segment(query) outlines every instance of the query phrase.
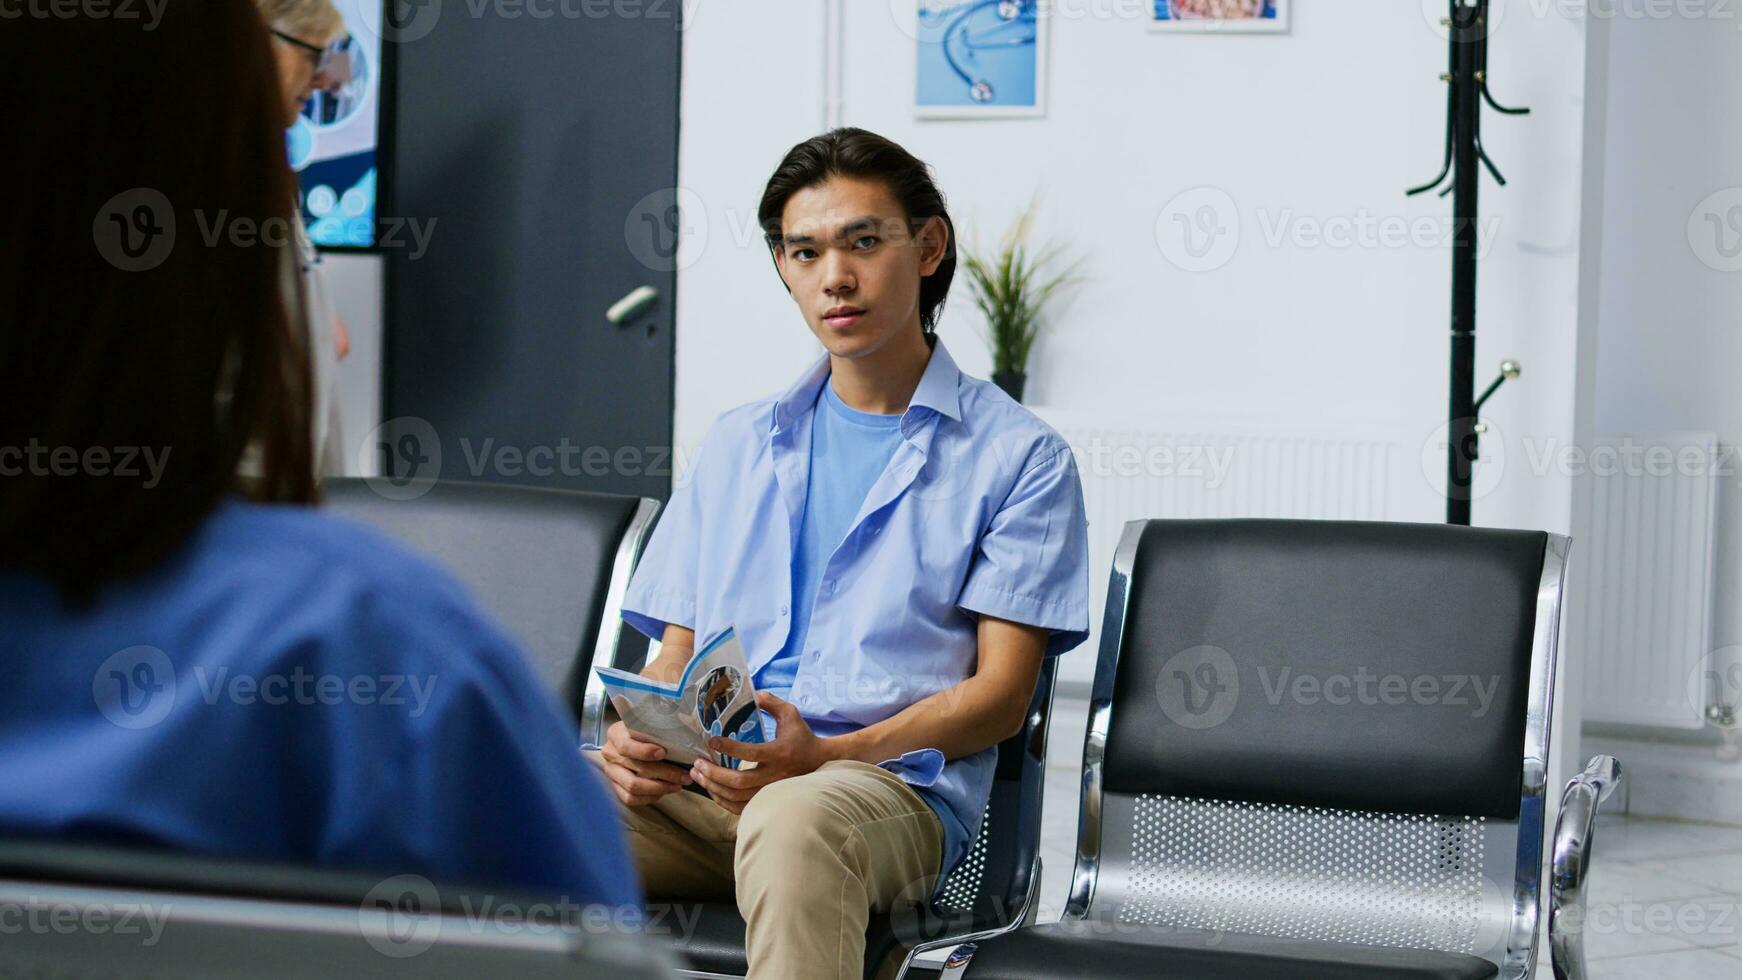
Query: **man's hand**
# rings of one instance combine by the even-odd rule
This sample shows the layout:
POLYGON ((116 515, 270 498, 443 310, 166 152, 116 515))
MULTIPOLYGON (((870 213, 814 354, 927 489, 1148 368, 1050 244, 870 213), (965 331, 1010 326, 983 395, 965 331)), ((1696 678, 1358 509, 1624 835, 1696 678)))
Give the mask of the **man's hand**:
POLYGON ((666 750, 657 743, 643 739, 630 732, 622 722, 616 722, 607 729, 605 743, 599 751, 605 763, 603 768, 614 794, 626 805, 637 806, 649 804, 670 793, 679 791, 692 780, 690 775, 680 766, 665 762, 666 750))
POLYGON ((778 725, 775 740, 767 743, 749 743, 718 737, 709 739, 709 747, 720 753, 756 763, 753 769, 733 770, 711 765, 699 758, 688 774, 705 788, 719 805, 735 814, 741 814, 745 806, 762 787, 778 780, 813 772, 832 759, 826 740, 815 735, 804 721, 796 707, 770 693, 758 692, 757 703, 774 716, 778 725))

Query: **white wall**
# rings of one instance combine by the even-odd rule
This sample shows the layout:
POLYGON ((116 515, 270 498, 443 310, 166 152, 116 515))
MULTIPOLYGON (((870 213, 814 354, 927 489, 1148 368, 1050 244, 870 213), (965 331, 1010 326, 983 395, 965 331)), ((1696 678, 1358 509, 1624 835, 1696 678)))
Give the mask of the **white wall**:
MULTIPOLYGON (((1418 452, 1444 420, 1447 393, 1448 247, 1330 247, 1294 237, 1339 224, 1447 220, 1450 200, 1402 193, 1437 170, 1443 144, 1445 44, 1437 28, 1441 1, 1301 0, 1289 35, 1200 37, 1148 33, 1136 0, 1055 0, 1048 116, 1040 120, 916 121, 911 117, 913 0, 847 0, 842 121, 890 136, 933 164, 964 238, 992 241, 1037 189, 1043 193, 1040 231, 1061 237, 1085 256, 1092 279, 1033 355, 1029 401, 1059 408, 1147 416, 1165 422, 1310 422, 1395 427, 1401 446, 1391 495, 1398 519, 1441 521, 1444 509, 1418 452), (1240 248, 1223 268, 1182 272, 1158 248, 1157 219, 1174 195, 1204 185, 1227 191, 1239 213, 1240 248)), ((707 231, 685 243, 677 312, 677 442, 692 447, 717 413, 781 388, 818 352, 775 274, 753 224, 758 194, 786 148, 823 128, 823 4, 813 0, 758 0, 756 4, 703 3, 685 38, 679 179, 704 205, 707 231)), ((1499 228, 1482 268, 1478 368, 1483 384, 1505 356, 1524 360, 1526 376, 1499 395, 1487 413, 1505 434, 1505 477, 1475 507, 1478 523, 1568 529, 1570 481, 1530 474, 1515 441, 1572 437, 1584 48, 1582 21, 1524 13, 1506 21, 1492 43, 1491 72, 1498 97, 1535 108, 1524 121, 1490 117, 1484 139, 1512 186, 1484 185, 1484 215, 1499 228)), ((970 374, 990 371, 964 282, 959 278, 940 331, 970 374)), ((1429 447, 1432 471, 1444 452, 1429 447)))
MULTIPOLYGON (((1609 23, 1606 131, 1602 150, 1607 171, 1600 217, 1602 248, 1592 424, 1598 431, 1711 431, 1731 447, 1742 442, 1742 251, 1742 127, 1742 35, 1736 13, 1721 4, 1689 7, 1697 16, 1624 16, 1609 23)), ((1712 648, 1720 650, 1742 644, 1742 488, 1734 471, 1720 480, 1717 560, 1712 648)), ((1732 650, 1720 655, 1720 667, 1741 658, 1732 650)))
POLYGON ((384 257, 377 255, 328 252, 322 258, 322 274, 338 315, 346 322, 351 345, 349 354, 338 366, 339 437, 343 446, 344 475, 371 476, 379 474, 379 459, 358 451, 381 420, 382 358, 383 349, 382 280, 384 257))
MULTIPOLYGON (((1734 443, 1742 434, 1742 332, 1737 325, 1742 305, 1742 256, 1727 266, 1715 249, 1707 214, 1742 224, 1742 126, 1742 32, 1733 20, 1673 17, 1619 20, 1611 25, 1606 190, 1603 215, 1604 252, 1598 378, 1597 425, 1604 430, 1706 430, 1734 443), (1702 209, 1709 195, 1728 192, 1725 197, 1702 209), (1689 233, 1703 246, 1697 253, 1689 233)), ((1725 228, 1725 244, 1742 243, 1742 228, 1725 228)))

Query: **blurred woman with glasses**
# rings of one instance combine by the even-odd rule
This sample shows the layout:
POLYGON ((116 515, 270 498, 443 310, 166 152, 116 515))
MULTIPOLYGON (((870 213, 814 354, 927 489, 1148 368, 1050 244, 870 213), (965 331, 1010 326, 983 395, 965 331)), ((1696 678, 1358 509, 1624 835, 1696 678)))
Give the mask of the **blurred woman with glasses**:
MULTIPOLYGON (((254 0, 270 36, 282 100, 282 128, 292 127, 315 92, 326 86, 336 47, 347 35, 346 25, 331 0, 254 0)), ((295 231, 303 281, 304 318, 308 328, 314 389, 314 464, 318 476, 342 475, 347 472, 337 397, 338 362, 349 352, 348 329, 334 307, 321 272, 321 257, 299 220, 295 231)))

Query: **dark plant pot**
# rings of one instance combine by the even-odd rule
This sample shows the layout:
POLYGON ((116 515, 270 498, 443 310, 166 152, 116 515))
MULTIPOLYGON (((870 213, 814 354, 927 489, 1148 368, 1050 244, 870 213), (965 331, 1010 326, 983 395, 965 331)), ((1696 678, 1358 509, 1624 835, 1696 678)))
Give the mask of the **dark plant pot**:
POLYGON ((997 371, 992 374, 992 379, 997 386, 1018 402, 1022 402, 1026 378, 1026 372, 997 371))

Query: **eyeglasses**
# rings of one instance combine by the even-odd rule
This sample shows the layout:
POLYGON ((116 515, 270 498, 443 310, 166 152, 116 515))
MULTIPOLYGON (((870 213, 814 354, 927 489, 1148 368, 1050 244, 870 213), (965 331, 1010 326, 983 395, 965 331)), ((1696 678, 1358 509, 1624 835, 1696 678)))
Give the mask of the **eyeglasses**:
POLYGON ((334 47, 323 48, 276 29, 269 29, 270 33, 276 38, 301 50, 309 56, 314 70, 317 74, 323 71, 330 65, 335 51, 334 47))

